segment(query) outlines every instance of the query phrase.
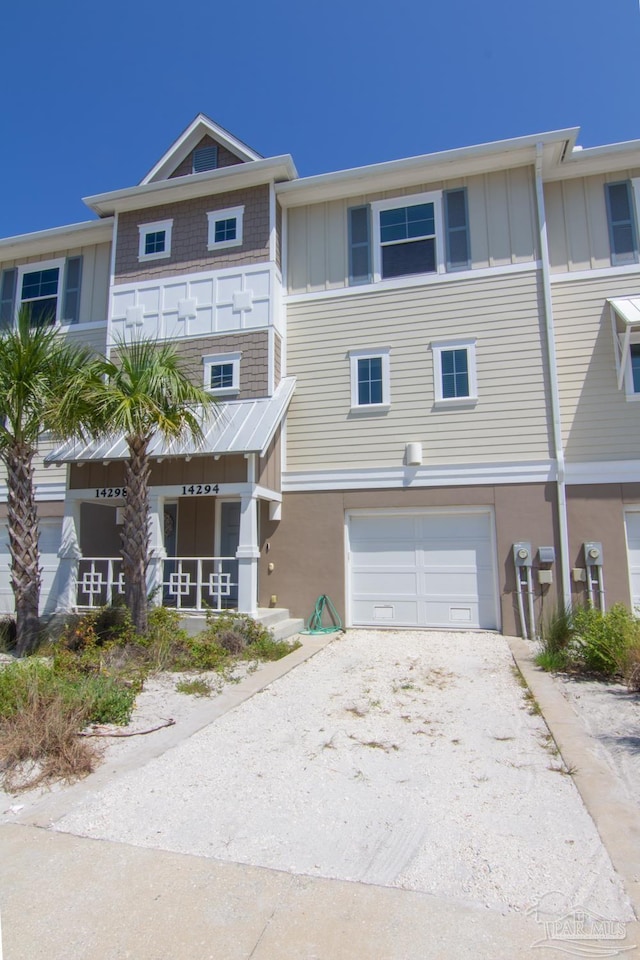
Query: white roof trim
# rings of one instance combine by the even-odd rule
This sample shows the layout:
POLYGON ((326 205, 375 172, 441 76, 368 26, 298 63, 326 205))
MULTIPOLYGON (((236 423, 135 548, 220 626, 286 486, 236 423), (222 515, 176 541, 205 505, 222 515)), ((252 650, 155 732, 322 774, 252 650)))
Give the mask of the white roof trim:
POLYGON ((201 112, 177 139, 148 173, 141 181, 139 185, 144 185, 157 180, 165 179, 170 176, 202 138, 206 135, 210 136, 243 161, 251 161, 263 159, 261 155, 203 114, 201 112))
POLYGON ((107 242, 112 238, 114 220, 111 216, 102 219, 82 222, 1 239, 0 244, 0 259, 14 259, 18 256, 26 256, 49 252, 53 253, 61 249, 68 249, 73 247, 89 245, 93 243, 107 242))
POLYGON ((129 210, 139 210, 167 203, 225 192, 298 176, 290 155, 261 159, 250 164, 238 164, 176 178, 167 179, 83 198, 83 202, 101 216, 129 210))
MULTIPOLYGON (((158 434, 152 438, 149 449, 151 458, 184 457, 211 455, 256 453, 264 455, 287 411, 295 386, 295 378, 291 377, 282 380, 272 397, 221 403, 203 425, 204 440, 199 446, 189 439, 179 443, 166 443, 158 434)), ((50 453, 45 459, 46 463, 74 463, 95 461, 102 462, 128 459, 129 453, 124 436, 118 435, 86 443, 75 441, 68 441, 50 453)))
POLYGON ((627 298, 609 298, 608 302, 611 310, 612 328, 613 333, 618 389, 622 389, 628 364, 632 333, 635 328, 640 328, 640 296, 627 298), (616 325, 616 317, 621 320, 625 326, 624 333, 619 334, 616 325))
POLYGON ((639 296, 624 298, 610 298, 608 301, 611 305, 621 320, 627 325, 635 326, 636 325, 640 326, 640 294, 639 296))

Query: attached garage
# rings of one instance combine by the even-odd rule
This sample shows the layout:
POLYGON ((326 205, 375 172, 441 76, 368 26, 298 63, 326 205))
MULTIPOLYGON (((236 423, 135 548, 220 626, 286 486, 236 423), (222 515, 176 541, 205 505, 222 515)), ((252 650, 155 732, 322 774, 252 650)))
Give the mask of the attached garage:
MULTIPOLYGON (((61 546, 62 532, 62 518, 54 517, 41 517, 39 521, 40 536, 39 540, 41 573, 41 593, 40 614, 54 613, 57 596, 57 581, 59 563, 58 552, 61 546)), ((8 613, 12 614, 15 610, 14 596, 11 586, 9 539, 7 527, 3 525, 0 529, 0 614, 8 613)))
POLYGON ((348 585, 350 624, 356 626, 439 627, 453 629, 498 629, 499 623, 496 556, 493 514, 489 509, 407 512, 401 510, 348 512, 346 525, 348 585))
POLYGON ((629 573, 630 583, 631 603, 636 612, 640 612, 640 509, 627 510, 625 515, 629 573))

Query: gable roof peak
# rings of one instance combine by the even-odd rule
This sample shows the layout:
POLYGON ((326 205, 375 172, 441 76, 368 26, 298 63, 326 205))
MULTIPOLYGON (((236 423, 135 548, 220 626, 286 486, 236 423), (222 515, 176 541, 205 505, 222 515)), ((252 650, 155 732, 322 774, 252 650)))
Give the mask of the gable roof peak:
POLYGON ((221 126, 202 113, 199 113, 140 182, 140 186, 160 180, 168 179, 180 164, 205 136, 209 136, 244 162, 263 159, 261 155, 221 126))

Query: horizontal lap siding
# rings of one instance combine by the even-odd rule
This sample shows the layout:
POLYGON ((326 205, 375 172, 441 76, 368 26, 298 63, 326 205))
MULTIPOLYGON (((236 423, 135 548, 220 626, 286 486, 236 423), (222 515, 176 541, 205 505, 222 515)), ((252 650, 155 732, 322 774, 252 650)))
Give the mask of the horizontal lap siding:
POLYGON ((607 298, 637 295, 640 291, 640 269, 637 275, 553 284, 553 295, 558 363, 558 372, 564 440, 567 460, 571 462, 625 459, 633 458, 640 447, 640 405, 626 400, 624 387, 618 391, 613 336, 607 298))
POLYGON ((298 470, 401 465, 406 442, 422 441, 425 465, 452 463, 545 459, 550 455, 536 274, 532 273, 492 280, 462 282, 291 305, 288 311, 288 371, 298 379, 287 423, 287 470, 298 470), (434 409, 433 356, 428 344, 435 339, 477 337, 478 403, 472 408, 452 410, 434 409), (350 413, 350 349, 391 347, 391 409, 385 414, 350 413))
POLYGON ((288 264, 289 292, 293 294, 333 289, 345 286, 348 271, 347 212, 349 207, 436 190, 467 187, 471 253, 473 268, 482 268, 534 261, 536 257, 536 227, 532 169, 523 167, 508 171, 463 179, 417 184, 406 188, 355 196, 348 199, 315 204, 288 210, 288 264))

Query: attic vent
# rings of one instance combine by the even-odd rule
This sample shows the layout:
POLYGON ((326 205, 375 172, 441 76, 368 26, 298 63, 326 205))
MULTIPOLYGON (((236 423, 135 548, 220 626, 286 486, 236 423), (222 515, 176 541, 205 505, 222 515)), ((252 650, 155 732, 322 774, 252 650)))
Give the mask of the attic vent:
POLYGON ((217 160, 218 150, 217 146, 209 146, 200 148, 194 150, 193 155, 193 173, 198 173, 217 168, 217 160))

